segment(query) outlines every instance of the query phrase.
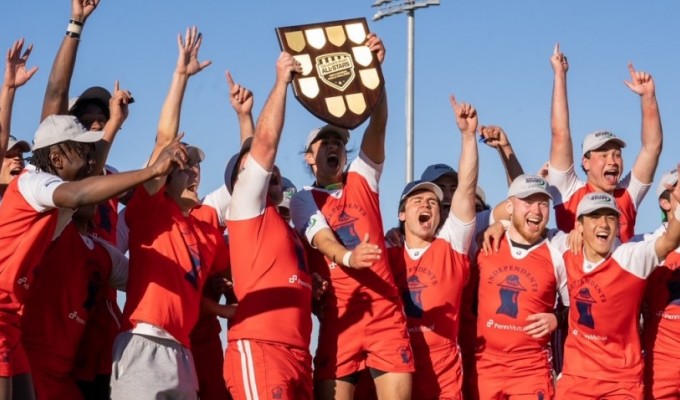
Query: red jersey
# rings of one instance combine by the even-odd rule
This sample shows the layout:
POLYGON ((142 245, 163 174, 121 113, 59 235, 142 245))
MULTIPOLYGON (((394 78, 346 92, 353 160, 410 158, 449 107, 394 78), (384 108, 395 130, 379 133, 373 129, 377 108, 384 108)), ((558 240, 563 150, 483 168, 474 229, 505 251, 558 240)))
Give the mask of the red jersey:
MULTIPOLYGON (((107 241, 115 246, 118 220, 118 211, 119 199, 115 197, 96 205, 95 211, 90 232, 91 233, 107 241)), ((118 173, 118 171, 112 167, 106 165, 103 174, 108 175, 118 173)))
POLYGON ((565 344, 563 373, 610 382, 642 382, 642 353, 638 331, 640 308, 647 277, 658 263, 655 250, 655 240, 637 243, 628 243, 613 249, 611 255, 597 263, 592 263, 584 259, 583 251, 578 256, 568 251, 563 254, 568 278, 568 288, 571 305, 569 312, 569 334, 565 344))
POLYGON ((308 270, 306 257, 300 238, 280 216, 275 205, 266 200, 268 184, 270 175, 252 157, 248 157, 233 191, 227 222, 231 252, 233 287, 239 303, 235 317, 231 319, 228 337, 229 343, 242 339, 250 339, 284 344, 308 351, 310 343, 312 325, 311 316, 311 278, 308 270))
MULTIPOLYGON (((382 165, 375 165, 362 153, 351 164, 342 188, 329 190, 315 187, 306 187, 295 195, 291 201, 291 214, 296 229, 312 243, 313 237, 322 229, 328 227, 333 230, 340 243, 350 250, 354 249, 363 239, 367 233, 372 242, 379 246, 383 254, 387 254, 385 247, 383 227, 379 204, 378 181, 382 165)), ((386 299, 394 303, 398 295, 386 256, 382 257, 371 268, 361 269, 354 269, 338 265, 325 257, 325 263, 321 265, 312 265, 312 269, 332 283, 324 296, 329 306, 340 307, 353 302, 371 302, 386 299)))
POLYGON ((470 274, 470 261, 468 251, 474 232, 474 221, 465 225, 451 214, 445 222, 435 240, 426 249, 410 249, 405 246, 388 249, 389 261, 403 301, 411 343, 416 359, 419 354, 429 358, 429 349, 447 344, 456 344, 457 341, 462 292, 470 274))
POLYGON ((522 352, 539 351, 545 348, 550 340, 550 334, 537 340, 525 333, 522 329, 531 322, 526 320, 529 315, 541 313, 552 313, 556 304, 557 294, 561 289, 566 298, 566 275, 561 253, 552 247, 546 238, 528 249, 513 245, 507 233, 500 241, 499 252, 486 255, 482 252, 477 253, 478 282, 477 352, 488 349, 499 352, 522 352))
POLYGON ((165 194, 165 187, 151 197, 143 186, 138 186, 126 209, 125 219, 129 230, 129 245, 130 265, 123 325, 123 329, 131 329, 141 322, 163 329, 185 347, 189 347, 189 335, 198 318, 202 289, 208 275, 225 270, 229 267, 229 254, 221 233, 211 225, 191 215, 185 217, 176 202, 165 194))
POLYGON ((22 300, 21 295, 16 289, 20 287, 29 288, 33 269, 37 266, 50 243, 58 236, 70 220, 74 210, 56 208, 52 199, 53 192, 63 181, 57 176, 46 173, 25 170, 7 186, 0 213, 0 301, 3 309, 18 309, 22 300))
POLYGON ((680 357, 680 248, 668 255, 662 265, 657 267, 648 279, 645 293, 644 324, 645 349, 650 352, 659 353, 674 357, 680 357))
MULTIPOLYGON (((557 228, 564 232, 569 232, 574 229, 576 220, 576 210, 581 199, 586 195, 595 191, 593 187, 577 178, 573 166, 566 172, 556 170, 551 167, 549 171, 550 177, 551 193, 553 197, 557 228)), ((628 242, 634 235, 634 230, 637 212, 637 208, 649 189, 650 184, 644 184, 637 180, 630 172, 618 184, 612 195, 620 212, 619 223, 620 227, 619 237, 622 242, 628 242)))
POLYGON ((107 287, 112 284, 118 287, 124 287, 127 276, 127 258, 115 249, 89 237, 81 235, 73 224, 69 224, 60 237, 50 247, 42 261, 35 269, 32 289, 28 294, 22 317, 22 339, 31 365, 38 365, 56 374, 69 374, 74 367, 79 344, 88 323, 89 318, 97 303, 104 301, 107 287))

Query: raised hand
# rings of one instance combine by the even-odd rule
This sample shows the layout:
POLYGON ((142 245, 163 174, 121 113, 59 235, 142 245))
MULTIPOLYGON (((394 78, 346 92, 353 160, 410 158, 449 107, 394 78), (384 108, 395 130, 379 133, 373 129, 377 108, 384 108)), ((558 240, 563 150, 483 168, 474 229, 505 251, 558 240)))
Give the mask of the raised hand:
POLYGON ((565 73, 568 71, 569 67, 568 61, 566 55, 560 51, 560 46, 558 42, 554 48, 554 50, 550 60, 551 65, 553 69, 554 73, 558 74, 559 73, 565 73))
POLYGON ((293 56, 286 52, 282 52, 279 57, 276 64, 277 72, 277 82, 287 84, 291 82, 295 73, 302 73, 302 66, 293 56))
POLYGON ((235 82, 234 81, 229 71, 226 71, 225 75, 229 88, 229 99, 232 106, 238 115, 246 115, 251 114, 254 100, 252 92, 248 89, 235 82))
POLYGON ((186 169, 188 164, 188 154, 185 145, 180 142, 183 137, 183 134, 179 134, 173 141, 162 150, 155 162, 151 166, 154 170, 154 175, 158 177, 169 175, 175 168, 186 169))
POLYGON ((6 65, 4 77, 4 86, 15 89, 23 85, 31 79, 38 69, 38 66, 34 67, 29 70, 26 69, 26 64, 31 53, 33 45, 29 44, 26 50, 22 53, 24 43, 24 39, 22 38, 13 43, 12 47, 7 51, 6 65))
POLYGON ((72 0, 72 4, 71 19, 78 21, 83 22, 89 17, 99 4, 100 0, 72 0))
POLYGON ((641 96, 648 95, 654 95, 655 91, 655 87, 654 82, 652 77, 649 73, 641 71, 636 71, 631 63, 629 61, 628 65, 628 69, 631 78, 630 81, 624 81, 624 84, 629 88, 635 93, 641 96))
POLYGON ((478 118, 476 110, 473 106, 467 103, 458 103, 452 94, 450 97, 450 102, 454 112, 459 130, 464 134, 471 134, 475 135, 478 127, 478 118))
POLYGON ((507 136, 501 127, 497 126, 480 126, 480 140, 487 145, 493 148, 497 149, 504 146, 507 146, 509 143, 507 136))
POLYGON ((179 54, 176 68, 176 72, 184 75, 191 76, 199 72, 210 65, 213 62, 209 61, 198 62, 198 54, 202 41, 202 34, 198 31, 196 26, 194 26, 186 29, 184 41, 182 38, 181 34, 178 34, 178 44, 179 54))
POLYGON ((115 81, 113 93, 111 98, 109 101, 110 119, 122 123, 127 119, 129 113, 128 106, 131 102, 132 96, 131 92, 127 90, 121 89, 120 90, 119 81, 115 81))
POLYGON ((352 253, 350 258, 349 267, 360 269, 370 267, 381 258, 381 250, 378 245, 369 243, 369 235, 368 233, 364 236, 364 240, 352 250, 352 253))
POLYGON ((366 45, 371 51, 375 53, 378 60, 381 64, 384 60, 386 51, 383 43, 381 39, 374 33, 369 33, 367 37, 366 45))

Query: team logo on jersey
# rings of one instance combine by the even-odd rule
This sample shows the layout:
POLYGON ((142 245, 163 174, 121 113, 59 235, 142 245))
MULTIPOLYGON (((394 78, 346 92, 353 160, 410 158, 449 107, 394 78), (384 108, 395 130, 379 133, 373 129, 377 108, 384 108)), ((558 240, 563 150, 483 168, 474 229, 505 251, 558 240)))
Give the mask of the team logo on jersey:
POLYGON ((575 297, 577 310, 579 315, 578 324, 594 329, 595 323, 592 312, 592 306, 597 302, 590 293, 590 289, 586 287, 580 289, 575 297))
POLYGON ((308 273, 306 262, 305 254, 303 246, 299 238, 292 229, 289 229, 289 235, 293 241, 296 257, 298 270, 308 273))
POLYGON ((354 249, 361 241, 355 229, 355 223, 358 219, 343 211, 338 219, 338 224, 333 228, 339 237, 340 240, 347 249, 350 250, 354 249))
POLYGON ((539 390, 536 392, 535 393, 537 397, 537 400, 544 400, 545 395, 544 391, 540 390, 539 390))
POLYGON ((674 270, 671 275, 669 281, 667 282, 667 286, 669 293, 669 304, 674 305, 680 305, 680 268, 674 270))
POLYGON ((412 275, 407 279, 408 286, 408 290, 402 292, 402 298, 404 302, 405 312, 408 317, 415 318, 422 318, 423 314, 423 308, 421 295, 423 290, 429 286, 422 283, 419 279, 417 275, 412 275))
POLYGON ((522 284, 518 275, 511 274, 506 276, 505 280, 498 284, 501 304, 496 310, 496 314, 503 314, 515 318, 517 317, 519 308, 518 298, 520 293, 527 290, 522 284))
POLYGON ((272 398, 275 399, 282 399, 283 397, 283 389, 280 387, 278 386, 272 389, 272 398))

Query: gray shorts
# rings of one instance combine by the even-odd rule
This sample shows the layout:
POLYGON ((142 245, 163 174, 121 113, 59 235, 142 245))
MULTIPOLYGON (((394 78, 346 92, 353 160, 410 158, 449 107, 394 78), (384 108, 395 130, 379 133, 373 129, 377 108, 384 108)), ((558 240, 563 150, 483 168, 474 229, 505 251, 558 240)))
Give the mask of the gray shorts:
POLYGON ((191 351, 175 341, 148 336, 122 332, 116 338, 113 348, 113 360, 111 382, 111 400, 173 399, 182 400, 196 400, 198 396, 198 382, 191 351))

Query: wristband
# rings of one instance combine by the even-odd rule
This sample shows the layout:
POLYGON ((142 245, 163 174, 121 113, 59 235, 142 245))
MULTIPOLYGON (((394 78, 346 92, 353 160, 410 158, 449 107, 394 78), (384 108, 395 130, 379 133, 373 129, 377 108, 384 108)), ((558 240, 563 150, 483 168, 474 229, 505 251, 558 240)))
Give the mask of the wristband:
POLYGON ((347 251, 344 255, 342 260, 342 264, 346 266, 351 268, 350 261, 350 260, 352 253, 351 251, 347 251))
POLYGON ((68 25, 67 26, 66 35, 73 38, 78 39, 79 39, 82 32, 83 24, 82 22, 71 19, 68 25))

